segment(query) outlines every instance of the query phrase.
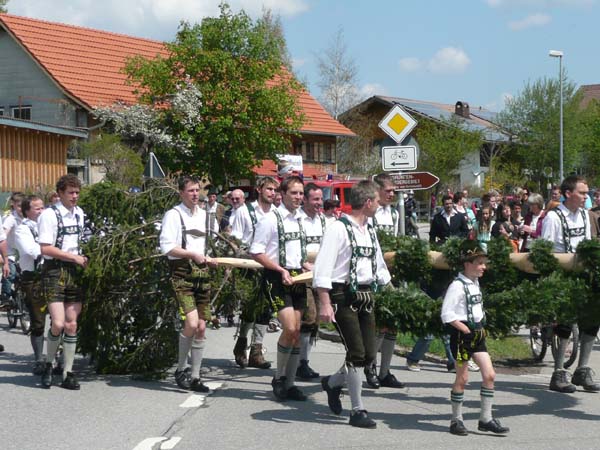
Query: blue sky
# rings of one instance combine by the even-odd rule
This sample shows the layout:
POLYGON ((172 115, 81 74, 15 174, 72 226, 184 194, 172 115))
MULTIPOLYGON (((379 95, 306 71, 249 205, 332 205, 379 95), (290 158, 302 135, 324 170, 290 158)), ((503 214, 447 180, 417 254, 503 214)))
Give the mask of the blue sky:
MULTIPOLYGON (((256 18, 264 5, 281 16, 285 34, 296 71, 307 83, 312 94, 318 97, 316 55, 328 47, 337 29, 342 28, 348 52, 358 67, 359 86, 365 96, 379 94, 452 104, 458 100, 497 111, 502 109, 506 96, 514 96, 530 81, 543 77, 558 77, 558 60, 547 56, 550 49, 563 50, 563 61, 569 77, 578 85, 600 83, 600 60, 598 53, 600 14, 600 0, 376 0, 371 2, 355 0, 230 0, 233 10, 243 9, 256 18)), ((180 20, 200 21, 203 16, 216 14, 219 1, 213 0, 37 0, 9 0, 9 13, 85 26, 161 40, 172 40, 180 20)))

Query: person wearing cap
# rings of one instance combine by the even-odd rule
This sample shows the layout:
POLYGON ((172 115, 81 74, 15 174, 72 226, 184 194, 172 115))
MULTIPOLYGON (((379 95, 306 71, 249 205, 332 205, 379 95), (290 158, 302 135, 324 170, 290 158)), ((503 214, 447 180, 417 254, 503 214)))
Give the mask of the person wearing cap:
POLYGON ((482 300, 482 295, 478 281, 486 269, 486 254, 475 240, 463 240, 458 251, 464 268, 449 286, 443 301, 441 317, 449 332, 451 350, 456 360, 456 376, 451 392, 452 417, 450 427, 450 433, 462 436, 468 435, 468 431, 463 422, 462 409, 465 387, 468 383, 469 369, 467 362, 472 358, 481 369, 482 381, 480 392, 481 406, 478 426, 478 430, 500 434, 507 434, 510 428, 502 426, 500 422, 492 416, 492 410, 494 391, 495 372, 486 345, 485 316, 482 300))
POLYGON ((217 202, 218 190, 212 185, 208 187, 207 198, 207 202, 206 209, 208 214, 212 215, 213 218, 216 218, 217 223, 221 223, 221 221, 225 213, 225 207, 221 204, 217 202))

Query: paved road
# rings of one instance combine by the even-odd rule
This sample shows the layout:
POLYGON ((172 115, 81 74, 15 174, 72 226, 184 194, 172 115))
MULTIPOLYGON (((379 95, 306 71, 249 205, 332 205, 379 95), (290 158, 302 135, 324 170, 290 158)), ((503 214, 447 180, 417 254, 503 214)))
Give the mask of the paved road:
MULTIPOLYGON (((507 437, 500 437, 478 433, 462 438, 447 433, 450 416, 449 391, 453 376, 445 371, 445 366, 425 362, 421 373, 406 372, 404 358, 394 357, 392 369, 408 387, 400 390, 385 389, 364 391, 365 405, 378 424, 377 430, 361 430, 347 426, 347 409, 339 416, 331 415, 319 383, 299 383, 310 396, 307 402, 275 403, 270 390, 271 370, 239 369, 232 362, 233 329, 209 330, 205 364, 208 371, 205 378, 215 390, 208 397, 181 391, 174 384, 172 376, 163 381, 145 382, 133 380, 126 376, 98 376, 89 372, 81 379, 82 389, 78 392, 67 391, 57 387, 47 390, 40 388, 38 379, 29 373, 31 361, 28 339, 19 332, 6 329, 6 318, 0 317, 0 341, 8 348, 0 356, 0 394, 6 409, 0 417, 0 449, 34 449, 189 449, 338 449, 462 449, 465 444, 470 448, 501 449, 539 448, 550 449, 596 449, 600 440, 600 404, 598 395, 579 392, 572 395, 558 394, 547 390, 551 369, 549 362, 541 366, 539 374, 519 375, 504 372, 498 375, 495 413, 512 431, 507 437)), ((311 366, 326 374, 334 371, 343 361, 343 350, 339 344, 320 339, 312 357, 311 366)), ((480 375, 473 373, 465 404, 466 426, 475 430, 478 415, 480 375)), ((269 360, 274 360, 277 334, 269 334, 266 339, 269 360)), ((77 370, 85 370, 85 359, 77 359, 77 370)), ((600 367, 600 356, 596 352, 591 359, 600 367)), ((349 408, 349 397, 342 398, 344 408, 349 408)))

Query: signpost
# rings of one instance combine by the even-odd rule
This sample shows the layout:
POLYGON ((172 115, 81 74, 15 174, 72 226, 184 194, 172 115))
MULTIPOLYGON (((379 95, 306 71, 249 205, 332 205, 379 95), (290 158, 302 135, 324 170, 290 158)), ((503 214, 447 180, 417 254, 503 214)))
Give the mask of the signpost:
POLYGON ((429 172, 406 172, 402 173, 395 173, 390 175, 394 181, 396 188, 400 190, 424 190, 429 189, 434 186, 439 182, 439 178, 429 172))
POLYGON ((417 121, 415 120, 398 105, 395 105, 379 123, 379 127, 395 141, 399 144, 407 137, 417 124, 417 121))

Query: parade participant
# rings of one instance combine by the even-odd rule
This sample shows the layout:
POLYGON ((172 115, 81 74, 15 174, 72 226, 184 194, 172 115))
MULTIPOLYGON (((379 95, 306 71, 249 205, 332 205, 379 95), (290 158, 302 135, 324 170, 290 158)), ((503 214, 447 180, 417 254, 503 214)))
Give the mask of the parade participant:
POLYGON ((181 176, 178 182, 178 186, 181 203, 168 211, 163 218, 160 236, 160 247, 163 254, 167 255, 171 274, 171 281, 176 297, 181 315, 184 319, 184 327, 179 335, 178 356, 178 364, 175 374, 176 383, 180 388, 197 392, 208 392, 209 388, 200 381, 200 372, 205 346, 206 321, 211 319, 210 302, 210 282, 207 266, 215 267, 216 263, 206 255, 206 236, 209 228, 206 211, 199 207, 200 186, 198 178, 191 176, 181 176), (187 368, 187 359, 191 352, 191 368, 187 368))
POLYGON ((43 293, 51 320, 51 326, 47 335, 47 358, 41 380, 42 387, 50 388, 52 384, 52 365, 62 338, 62 343, 64 364, 61 387, 71 390, 79 390, 80 386, 72 370, 77 343, 77 320, 82 308, 83 290, 77 279, 78 271, 87 266, 88 260, 86 256, 82 255, 81 246, 85 219, 83 210, 77 206, 81 185, 80 181, 74 174, 66 174, 57 181, 56 189, 60 199, 58 203, 48 208, 39 216, 38 223, 40 251, 44 258, 42 273, 43 293))
POLYGON ((41 290, 41 266, 42 260, 41 249, 37 239, 39 235, 37 222, 44 209, 44 202, 42 198, 36 195, 31 195, 22 200, 22 213, 25 218, 15 231, 15 247, 19 254, 19 267, 21 271, 21 287, 25 295, 25 301, 31 317, 30 338, 35 360, 33 368, 33 375, 41 375, 45 367, 45 362, 43 356, 45 317, 45 302, 41 290))
POLYGON ((282 193, 279 191, 277 191, 274 198, 273 205, 278 208, 281 204, 282 200, 282 193))
MULTIPOLYGON (((396 343, 397 330, 390 328, 383 327, 377 324, 379 331, 376 346, 381 352, 381 361, 378 375, 377 376, 376 355, 372 365, 365 366, 365 373, 368 386, 377 390, 380 386, 395 388, 403 388, 404 384, 399 381, 390 371, 391 362, 396 343)), ((392 205, 394 198, 395 187, 392 179, 389 174, 383 173, 374 177, 373 181, 377 184, 378 190, 379 205, 371 219, 375 231, 381 231, 392 236, 397 236, 399 227, 399 214, 392 205)))
MULTIPOLYGON (((2 266, 2 278, 7 277, 10 271, 9 262, 7 256, 7 252, 6 235, 5 235, 2 227, 0 227, 0 258, 2 266)), ((4 352, 4 346, 0 344, 0 352, 4 352)))
POLYGON ((22 201, 25 197, 22 192, 13 192, 10 198, 10 210, 2 219, 2 225, 6 238, 7 252, 9 267, 10 270, 8 276, 2 278, 2 293, 5 297, 9 297, 11 293, 11 286, 15 279, 18 255, 15 248, 15 236, 14 232, 18 226, 22 223, 23 217, 21 209, 21 205, 22 201))
MULTIPOLYGON (((565 199, 563 203, 546 214, 543 220, 541 237, 553 243, 553 253, 575 253, 579 243, 585 239, 591 239, 590 217, 584 207, 589 190, 585 178, 573 175, 566 178, 560 186, 560 190, 565 199)), ((571 330, 571 325, 559 324, 554 331, 559 338, 558 350, 555 356, 554 369, 549 388, 554 391, 566 393, 576 392, 576 385, 582 386, 586 391, 595 392, 600 391, 600 384, 595 382, 593 378, 593 372, 589 365, 589 361, 595 339, 600 327, 597 318, 593 318, 594 325, 584 327, 580 323, 580 353, 578 366, 569 383, 568 372, 564 368, 564 358, 571 330)))
MULTIPOLYGON (((268 328, 271 311, 270 305, 265 302, 261 312, 256 316, 256 302, 261 302, 263 298, 258 291, 252 303, 245 302, 242 306, 242 311, 240 315, 240 325, 238 331, 238 337, 233 351, 236 363, 242 368, 247 366, 256 368, 267 369, 271 367, 271 363, 264 359, 263 350, 263 340, 268 328), (249 357, 245 353, 248 346, 248 334, 251 329, 253 330, 249 357)), ((231 234, 242 242, 245 247, 250 248, 253 240, 257 223, 267 214, 274 209, 273 202, 278 185, 277 181, 270 177, 264 177, 258 183, 256 189, 258 196, 256 201, 239 206, 231 223, 232 229, 231 234)))
MULTIPOLYGON (((216 218, 217 223, 220 224, 224 216, 225 212, 225 207, 221 204, 217 202, 218 191, 215 187, 211 186, 208 188, 207 201, 206 209, 208 213, 212 215, 213 218, 216 218)), ((220 230, 211 230, 217 232, 220 230)), ((213 222, 210 220, 209 224, 213 222)))
POLYGON ((482 382, 480 391, 481 407, 478 425, 478 430, 500 434, 509 433, 509 428, 502 426, 500 422, 492 417, 492 410, 494 391, 495 372, 486 346, 485 315, 483 308, 481 291, 479 287, 479 279, 483 274, 486 268, 486 254, 476 241, 470 240, 464 240, 461 244, 459 249, 463 270, 448 288, 443 301, 441 316, 443 322, 450 331, 450 344, 453 355, 457 361, 456 368, 456 375, 451 394, 452 414, 450 433, 463 436, 469 433, 463 422, 462 409, 465 387, 468 383, 469 369, 467 362, 472 357, 481 370, 482 382))
POLYGON ((435 244, 442 245, 450 236, 457 236, 462 238, 466 238, 469 232, 466 215, 458 213, 454 208, 453 197, 445 194, 442 199, 443 209, 435 215, 431 222, 430 231, 430 236, 429 240, 430 244, 435 244))
POLYGON ((332 222, 337 220, 338 216, 336 211, 340 206, 339 200, 328 199, 323 202, 323 213, 325 217, 326 221, 326 225, 328 225, 332 222))
MULTIPOLYGON (((320 212, 323 205, 323 190, 312 182, 304 186, 304 200, 302 210, 303 214, 302 225, 306 235, 307 249, 308 254, 320 252, 319 251, 326 226, 326 217, 320 212)), ((316 293, 309 289, 307 292, 307 306, 302 319, 300 338, 300 363, 297 370, 297 377, 301 379, 311 379, 320 377, 319 373, 314 371, 309 365, 310 354, 317 337, 319 325, 318 318, 318 308, 316 302, 316 293)), ((313 263, 305 262, 302 267, 309 272, 313 269, 313 263)))
POLYGON ((375 358, 376 336, 373 293, 382 285, 387 285, 392 278, 385 264, 374 229, 369 223, 368 219, 374 216, 378 206, 379 195, 377 184, 366 180, 358 183, 352 187, 350 198, 352 212, 330 225, 326 231, 314 266, 313 285, 317 290, 320 304, 320 319, 324 322, 334 322, 346 350, 345 362, 338 372, 321 380, 323 390, 327 393, 329 407, 333 413, 339 415, 343 411, 340 397, 343 384, 347 384, 352 406, 349 425, 364 428, 375 428, 377 423, 368 416, 362 401, 361 367, 370 367, 375 358))
POLYGON ((302 226, 300 208, 304 192, 302 179, 296 176, 290 176, 281 182, 282 203, 279 207, 268 214, 257 224, 255 235, 250 251, 255 260, 264 266, 264 275, 262 283, 263 292, 274 305, 283 302, 278 312, 278 319, 282 326, 282 332, 278 341, 276 374, 272 381, 273 392, 277 400, 289 399, 303 401, 308 398, 295 384, 295 377, 300 354, 299 341, 301 318, 306 305, 306 287, 302 284, 294 284, 292 277, 302 272, 303 264, 306 260, 306 239, 302 226))

